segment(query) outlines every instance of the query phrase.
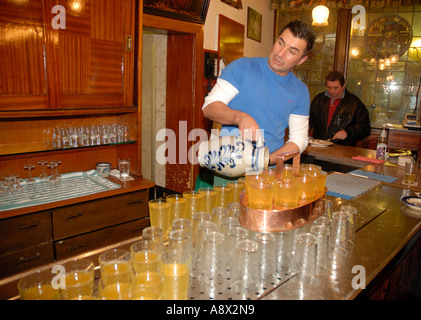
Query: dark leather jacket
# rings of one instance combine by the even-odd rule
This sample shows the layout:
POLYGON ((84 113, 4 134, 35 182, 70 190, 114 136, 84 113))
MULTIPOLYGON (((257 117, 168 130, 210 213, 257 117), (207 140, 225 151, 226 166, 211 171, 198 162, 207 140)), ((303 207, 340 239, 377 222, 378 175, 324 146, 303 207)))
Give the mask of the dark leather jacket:
POLYGON ((335 139, 333 142, 338 144, 355 146, 357 141, 362 139, 370 134, 371 129, 370 125, 369 112, 359 98, 345 89, 345 94, 334 113, 328 129, 327 125, 329 102, 329 97, 323 92, 317 95, 313 100, 311 104, 309 121, 310 129, 313 129, 313 139, 331 139, 339 130, 345 130, 347 134, 347 138, 344 140, 335 139))

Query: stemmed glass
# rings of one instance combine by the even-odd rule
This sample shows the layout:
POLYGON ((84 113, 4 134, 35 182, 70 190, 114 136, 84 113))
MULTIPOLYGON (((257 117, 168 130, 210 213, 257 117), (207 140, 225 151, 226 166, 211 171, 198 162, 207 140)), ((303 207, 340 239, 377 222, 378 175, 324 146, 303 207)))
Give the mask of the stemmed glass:
POLYGON ((62 177, 61 174, 58 174, 58 168, 57 168, 61 163, 61 161, 50 161, 50 164, 46 165, 51 169, 51 173, 52 173, 49 179, 50 182, 55 183, 60 181, 62 177))
POLYGON ((4 176, 1 178, 5 181, 4 188, 4 192, 5 194, 9 194, 13 193, 13 190, 12 183, 14 179, 14 176, 10 175, 11 176, 4 176))
POLYGON ((48 161, 44 160, 41 160, 37 162, 40 166, 41 164, 41 171, 42 169, 40 176, 38 177, 42 180, 46 180, 48 176, 45 172, 44 169, 44 165, 48 164, 48 161))
POLYGON ((54 171, 58 164, 54 161, 49 161, 51 162, 47 164, 47 167, 51 169, 51 175, 49 179, 48 180, 49 182, 54 184, 59 182, 59 180, 57 176, 56 176, 54 171))
POLYGON ((31 164, 28 164, 23 167, 28 170, 28 179, 26 181, 26 185, 30 187, 34 187, 36 184, 36 180, 31 177, 31 170, 35 168, 35 165, 31 164))
POLYGON ((57 179, 61 179, 62 177, 62 175, 58 173, 58 165, 62 164, 61 163, 61 161, 55 160, 57 161, 52 161, 56 164, 55 169, 55 175, 57 179))

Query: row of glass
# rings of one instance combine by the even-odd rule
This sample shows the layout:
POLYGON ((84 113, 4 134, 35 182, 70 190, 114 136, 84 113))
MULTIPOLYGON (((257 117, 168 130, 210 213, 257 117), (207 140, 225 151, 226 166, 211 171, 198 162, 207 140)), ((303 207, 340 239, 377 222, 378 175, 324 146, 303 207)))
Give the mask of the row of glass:
POLYGON ((196 280, 202 293, 207 292, 210 298, 217 298, 219 293, 224 290, 229 290, 236 294, 238 298, 249 298, 254 293, 287 274, 296 274, 295 281, 310 284, 315 282, 317 277, 324 274, 333 279, 341 272, 345 270, 347 256, 353 246, 357 213, 354 207, 342 206, 339 211, 333 212, 329 218, 329 211, 311 225, 290 231, 275 233, 254 233, 240 226, 236 216, 227 216, 218 224, 212 221, 211 214, 204 212, 194 212, 191 221, 181 217, 172 222, 168 244, 164 244, 163 230, 154 226, 144 229, 142 239, 131 246, 130 250, 116 249, 106 251, 98 257, 101 279, 94 283, 94 265, 89 259, 78 259, 59 266, 59 276, 49 270, 32 274, 20 280, 18 286, 21 299, 148 299, 181 300, 191 298, 191 283, 196 280))
POLYGON ((122 143, 131 141, 130 132, 130 127, 116 123, 111 124, 96 124, 85 126, 69 126, 53 128, 52 139, 52 147, 58 149, 72 148, 101 145, 122 143))
MULTIPOLYGON (((27 164, 23 167, 28 171, 28 178, 22 183, 23 179, 17 174, 13 174, 6 176, 1 176, 0 187, 0 195, 5 194, 3 195, 11 194, 22 191, 26 188, 35 188, 37 184, 37 180, 32 177, 31 171, 35 168, 35 164, 27 164)), ((47 181, 50 183, 54 184, 60 181, 61 177, 62 177, 60 173, 58 173, 58 167, 61 163, 61 161, 49 161, 41 160, 36 163, 41 165, 41 173, 38 178, 39 182, 47 181), (48 175, 45 171, 44 166, 46 166, 51 169, 51 175, 48 175)))

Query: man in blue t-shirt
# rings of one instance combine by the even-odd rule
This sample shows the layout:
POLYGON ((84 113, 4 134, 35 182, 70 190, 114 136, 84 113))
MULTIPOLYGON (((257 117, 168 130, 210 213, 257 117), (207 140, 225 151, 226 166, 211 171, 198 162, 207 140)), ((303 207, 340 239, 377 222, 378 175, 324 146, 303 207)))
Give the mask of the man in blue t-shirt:
POLYGON ((308 145, 308 127, 310 98, 307 86, 298 79, 291 71, 296 66, 300 65, 306 61, 315 41, 315 35, 309 26, 298 20, 289 22, 281 31, 268 58, 241 58, 232 62, 224 69, 215 86, 206 98, 202 109, 205 117, 222 124, 225 132, 232 135, 240 134, 244 138, 249 138, 256 141, 262 136, 270 153, 270 164, 275 164, 277 155, 289 152, 303 152, 308 145), (284 144, 285 131, 289 127, 289 140, 284 144))

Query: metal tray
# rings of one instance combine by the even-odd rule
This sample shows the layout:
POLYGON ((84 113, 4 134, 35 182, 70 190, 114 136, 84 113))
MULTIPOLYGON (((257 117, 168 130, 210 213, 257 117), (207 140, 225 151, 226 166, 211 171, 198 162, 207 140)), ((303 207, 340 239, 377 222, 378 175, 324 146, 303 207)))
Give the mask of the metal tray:
POLYGON ((248 200, 243 191, 240 195, 240 215, 239 219, 240 225, 252 231, 274 233, 295 229, 305 225, 313 221, 319 217, 324 213, 327 188, 325 188, 325 192, 316 196, 316 198, 310 202, 302 202, 295 208, 283 210, 271 210, 255 209, 248 207, 248 200))

